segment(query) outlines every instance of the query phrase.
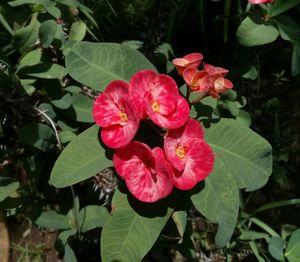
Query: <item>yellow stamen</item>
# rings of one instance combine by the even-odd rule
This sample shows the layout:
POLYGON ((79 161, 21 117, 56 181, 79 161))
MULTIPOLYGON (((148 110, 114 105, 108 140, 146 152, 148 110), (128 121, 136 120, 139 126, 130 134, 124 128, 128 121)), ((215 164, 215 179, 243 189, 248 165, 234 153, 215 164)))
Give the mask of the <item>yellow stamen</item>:
POLYGON ((185 156, 185 151, 183 147, 182 146, 178 146, 176 149, 176 155, 181 159, 183 159, 185 156))
POLYGON ((160 111, 160 107, 158 102, 154 101, 151 106, 152 110, 155 112, 159 112, 160 111))
POLYGON ((128 120, 127 114, 125 112, 121 111, 120 112, 120 116, 121 124, 126 124, 128 120))

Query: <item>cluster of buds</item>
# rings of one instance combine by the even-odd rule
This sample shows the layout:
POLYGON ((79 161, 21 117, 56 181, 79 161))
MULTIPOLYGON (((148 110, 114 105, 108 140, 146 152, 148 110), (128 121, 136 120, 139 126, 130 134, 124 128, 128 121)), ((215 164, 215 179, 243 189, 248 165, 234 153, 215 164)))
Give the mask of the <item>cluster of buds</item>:
MULTIPOLYGON (((142 202, 154 202, 166 197, 172 192, 173 187, 183 190, 188 190, 204 179, 212 172, 214 164, 214 156, 210 147, 204 140, 204 132, 202 126, 197 120, 190 118, 190 106, 187 100, 179 94, 179 90, 177 84, 170 76, 150 70, 141 70, 131 77, 129 82, 118 80, 113 80, 95 100, 93 107, 93 116, 95 121, 101 128, 101 139, 105 145, 114 150, 113 161, 115 169, 119 176, 123 178, 130 193, 142 202), (163 141, 162 145, 151 149, 147 144, 135 139, 140 126, 140 121, 151 121, 154 126, 164 131, 163 141)), ((224 78, 228 70, 205 64, 203 71, 197 69, 202 62, 203 56, 199 53, 194 53, 181 58, 174 59, 173 62, 179 73, 185 80, 192 91, 199 92, 205 92, 215 97, 220 93, 232 87, 232 83, 224 78)))
POLYGON ((233 85, 231 81, 225 78, 229 71, 223 68, 214 66, 203 62, 203 55, 200 53, 193 53, 180 58, 175 58, 172 62, 178 71, 179 75, 181 75, 188 86, 191 92, 197 92, 202 94, 202 97, 209 95, 215 98, 219 98, 219 94, 224 92, 233 87, 233 85), (199 65, 203 66, 201 70, 198 70, 199 65))

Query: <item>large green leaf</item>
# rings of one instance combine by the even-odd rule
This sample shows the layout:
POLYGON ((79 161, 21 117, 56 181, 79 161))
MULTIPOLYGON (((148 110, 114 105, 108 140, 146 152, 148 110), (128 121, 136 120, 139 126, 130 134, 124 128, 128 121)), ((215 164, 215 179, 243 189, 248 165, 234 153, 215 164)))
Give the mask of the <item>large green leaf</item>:
POLYGON ((252 46, 263 45, 275 41, 279 35, 277 28, 270 24, 256 23, 249 17, 246 17, 241 23, 237 31, 237 36, 240 44, 247 46, 252 46))
POLYGON ((102 227, 108 215, 108 212, 106 208, 102 206, 92 205, 90 205, 80 210, 79 215, 79 224, 81 228, 81 232, 85 232, 94 228, 98 227, 102 227))
POLYGON ((239 206, 239 192, 233 176, 220 159, 216 156, 214 171, 205 181, 205 188, 199 193, 192 196, 192 201, 195 206, 204 216, 213 221, 218 223, 219 225, 215 240, 217 246, 221 247, 225 246, 230 239, 236 225, 239 206))
POLYGON ((205 138, 212 148, 216 156, 224 165, 233 176, 239 188, 246 188, 246 191, 253 191, 265 185, 272 171, 272 149, 270 145, 266 140, 244 125, 239 124, 237 121, 230 119, 222 119, 221 121, 206 130, 206 134, 205 138))
POLYGON ((107 85, 109 83, 113 80, 123 80, 128 81, 138 70, 149 69, 155 70, 154 66, 139 52, 120 44, 112 43, 101 43, 79 42, 73 45, 66 53, 66 65, 68 72, 73 78, 79 82, 97 90, 103 91, 107 85))
POLYGON ((105 155, 105 149, 101 145, 98 138, 99 126, 94 125, 79 135, 70 142, 61 154, 57 160, 52 170, 50 179, 50 183, 57 187, 66 187, 84 180, 89 178, 93 176, 98 172, 104 168, 112 165, 111 161, 105 155))
POLYGON ((269 15, 273 17, 278 15, 284 12, 300 3, 300 0, 276 0, 270 7, 269 15))
POLYGON ((119 191, 116 191, 112 201, 114 208, 112 214, 107 219, 103 227, 101 238, 101 256, 103 262, 121 261, 124 262, 140 262, 142 259, 151 248, 157 239, 161 231, 165 225, 171 214, 171 209, 165 210, 167 211, 159 216, 152 216, 151 211, 153 212, 157 210, 150 204, 141 203, 147 211, 150 217, 142 216, 132 208, 127 199, 127 196, 119 191))
POLYGON ((237 121, 230 119, 222 119, 221 121, 207 129, 205 133, 205 139, 210 145, 215 155, 214 171, 205 181, 205 188, 199 193, 192 196, 192 200, 196 208, 205 216, 211 220, 220 223, 216 237, 216 244, 223 247, 229 240, 232 234, 236 224, 239 205, 239 199, 238 188, 244 188, 248 191, 254 190, 264 185, 267 181, 272 169, 272 162, 271 147, 267 141, 244 125, 239 124, 237 121))
POLYGON ((274 19, 279 30, 280 36, 285 40, 300 44, 300 28, 298 24, 289 16, 285 15, 280 15, 274 19))

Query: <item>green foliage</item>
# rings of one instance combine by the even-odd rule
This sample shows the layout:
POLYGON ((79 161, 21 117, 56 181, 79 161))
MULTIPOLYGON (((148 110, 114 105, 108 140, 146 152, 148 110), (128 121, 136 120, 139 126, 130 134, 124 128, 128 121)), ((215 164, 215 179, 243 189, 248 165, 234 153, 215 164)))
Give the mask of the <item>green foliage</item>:
POLYGON ((271 24, 265 24, 261 21, 257 22, 254 22, 250 17, 246 17, 241 23, 237 31, 237 36, 240 44, 247 46, 254 46, 267 44, 275 41, 279 35, 279 33, 277 29, 271 24))
POLYGON ((96 126, 92 126, 72 140, 68 146, 64 150, 57 160, 52 170, 51 174, 50 183, 58 187, 64 187, 69 186, 89 178, 93 176, 98 172, 107 167, 111 165, 111 160, 107 159, 105 155, 105 149, 101 145, 98 138, 99 134, 99 128, 96 126))
POLYGON ((149 61, 137 51, 127 47, 126 46, 113 43, 99 43, 77 42, 69 49, 67 49, 66 60, 66 66, 69 74, 76 80, 96 90, 103 91, 110 82, 114 80, 121 80, 128 81, 134 73, 141 69, 155 69, 149 61))
POLYGON ((167 221, 171 215, 172 211, 170 208, 163 208, 158 205, 144 204, 144 206, 137 202, 135 210, 127 200, 127 195, 117 191, 114 196, 113 201, 114 205, 112 214, 107 219, 103 227, 101 242, 101 254, 103 261, 140 261, 146 254, 154 244, 167 221), (160 209, 162 209, 158 216, 156 214, 160 209))

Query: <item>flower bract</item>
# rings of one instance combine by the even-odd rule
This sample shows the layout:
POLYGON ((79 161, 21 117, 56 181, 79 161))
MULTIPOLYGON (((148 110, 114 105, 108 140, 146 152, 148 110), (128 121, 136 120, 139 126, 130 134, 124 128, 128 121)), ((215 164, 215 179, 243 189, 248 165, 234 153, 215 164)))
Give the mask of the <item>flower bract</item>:
POLYGON ((205 179, 210 174, 213 169, 214 158, 213 153, 210 147, 203 139, 203 131, 202 127, 198 121, 193 119, 189 119, 184 126, 177 129, 169 129, 165 138, 164 147, 165 155, 173 167, 174 174, 173 179, 174 186, 180 189, 185 190, 191 189, 199 182, 205 179))
POLYGON ((124 179, 128 189, 131 193, 133 195, 138 199, 145 202, 154 202, 167 196, 171 193, 173 186, 171 178, 173 173, 171 166, 166 159, 163 151, 161 148, 157 147, 152 150, 145 144, 137 141, 133 141, 126 147, 116 150, 113 159, 114 165, 117 172, 124 179))
POLYGON ((177 70, 179 75, 183 75, 182 74, 184 70, 185 69, 189 67, 192 68, 197 68, 201 63, 203 59, 203 55, 200 53, 192 53, 180 58, 176 58, 172 60, 173 65, 175 66, 177 70))
POLYGON ((123 147, 130 143, 137 131, 139 126, 139 121, 140 121, 137 110, 134 104, 131 100, 129 96, 128 89, 128 83, 120 80, 115 80, 110 83, 102 94, 99 95, 96 99, 93 106, 93 116, 96 123, 97 124, 102 127, 101 133, 101 137, 105 145, 112 148, 118 148, 123 147))

